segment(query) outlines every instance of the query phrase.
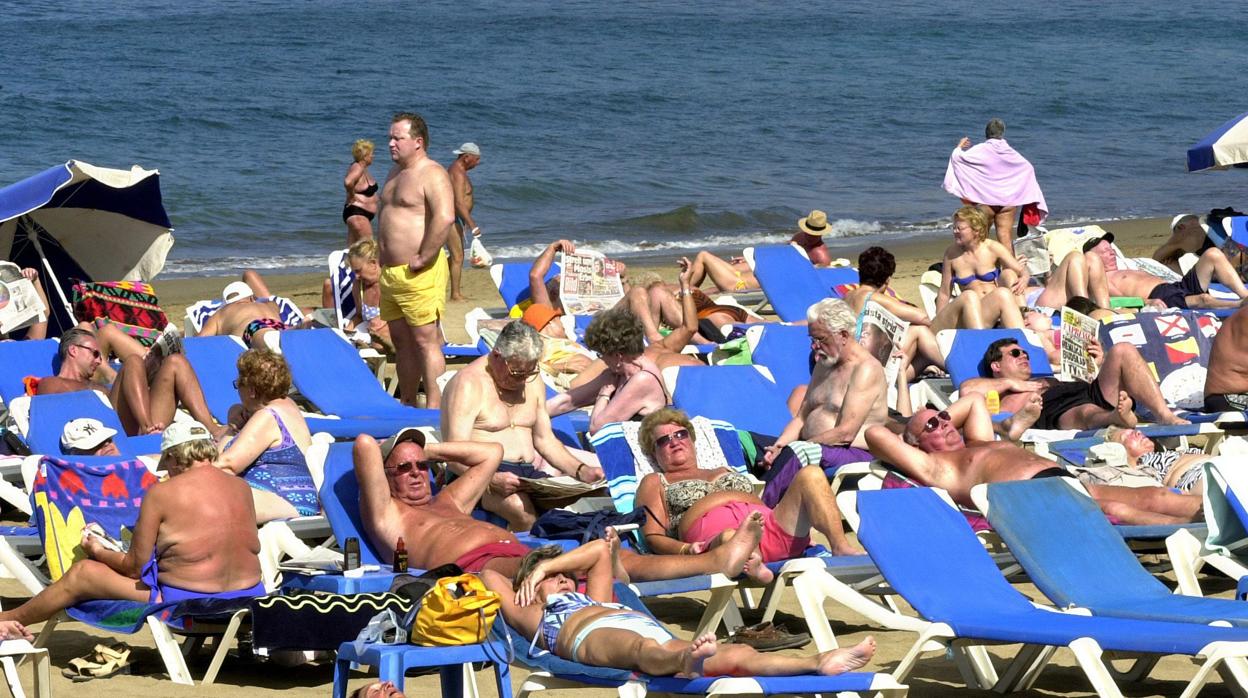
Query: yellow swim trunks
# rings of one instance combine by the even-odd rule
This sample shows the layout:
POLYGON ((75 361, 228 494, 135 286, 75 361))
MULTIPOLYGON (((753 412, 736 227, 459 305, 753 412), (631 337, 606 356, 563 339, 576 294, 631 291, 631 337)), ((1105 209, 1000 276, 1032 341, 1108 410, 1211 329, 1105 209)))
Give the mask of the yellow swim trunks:
POLYGON ((414 274, 407 265, 383 266, 380 279, 381 300, 380 305, 380 318, 387 322, 402 318, 411 326, 420 326, 438 321, 444 312, 449 271, 446 255, 443 250, 436 261, 422 272, 414 274))

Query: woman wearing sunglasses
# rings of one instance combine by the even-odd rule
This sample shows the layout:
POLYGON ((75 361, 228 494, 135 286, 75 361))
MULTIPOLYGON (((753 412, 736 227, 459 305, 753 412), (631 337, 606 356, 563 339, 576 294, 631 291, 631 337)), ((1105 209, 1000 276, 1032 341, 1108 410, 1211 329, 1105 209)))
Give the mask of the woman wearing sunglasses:
POLYGON ((812 528, 825 536, 834 554, 863 554, 845 537, 835 500, 821 467, 801 468, 774 509, 767 507, 755 493, 751 477, 725 468, 699 469, 695 447, 695 434, 689 418, 681 410, 663 408, 646 417, 639 428, 639 441, 643 452, 651 459, 656 471, 643 477, 636 493, 636 502, 650 511, 642 530, 652 551, 662 554, 696 554, 725 542, 750 514, 757 511, 764 516, 764 528, 757 555, 747 565, 746 574, 763 583, 769 582, 773 573, 758 562, 771 562, 802 556, 809 546, 812 528))

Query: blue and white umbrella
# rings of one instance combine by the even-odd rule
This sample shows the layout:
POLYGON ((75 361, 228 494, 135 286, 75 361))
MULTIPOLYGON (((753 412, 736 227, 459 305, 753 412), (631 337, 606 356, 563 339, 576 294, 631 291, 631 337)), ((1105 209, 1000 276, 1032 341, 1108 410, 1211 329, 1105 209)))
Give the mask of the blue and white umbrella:
POLYGON ((1187 170, 1193 172, 1208 169, 1225 169, 1229 167, 1248 167, 1248 113, 1244 113, 1228 121, 1187 150, 1187 170))

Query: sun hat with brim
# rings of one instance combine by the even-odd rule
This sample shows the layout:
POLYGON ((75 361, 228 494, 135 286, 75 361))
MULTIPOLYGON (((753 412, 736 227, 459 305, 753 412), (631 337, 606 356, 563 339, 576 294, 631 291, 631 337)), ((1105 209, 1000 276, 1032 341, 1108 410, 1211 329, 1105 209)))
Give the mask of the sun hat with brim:
POLYGON ((250 286, 244 282, 240 281, 236 281, 229 284, 224 288, 222 296, 224 302, 228 304, 238 300, 253 297, 254 293, 250 286))
POLYGON ((414 427, 406 427, 387 439, 380 445, 382 460, 385 461, 396 447, 403 442, 413 442, 419 445, 423 448, 426 444, 426 436, 424 432, 418 428, 414 427))
POLYGON ((164 430, 161 441, 161 451, 163 452, 173 447, 186 443, 199 440, 214 441, 211 433, 202 423, 192 420, 187 421, 175 422, 164 430))
POLYGON ((1209 232, 1209 225, 1203 221, 1200 221, 1198 216, 1195 214, 1187 213, 1183 213, 1175 216, 1172 220, 1169 228, 1172 233, 1182 220, 1189 217, 1195 217, 1206 234, 1209 232))
POLYGON ((1102 235, 1093 237, 1085 241, 1081 250, 1085 253, 1089 252, 1089 251, 1103 240, 1110 243, 1114 243, 1114 234, 1111 232, 1107 232, 1102 235))
POLYGON ((798 226, 802 231, 810 235, 817 236, 822 236, 830 231, 826 213, 820 210, 812 210, 808 216, 799 219, 798 226))
POLYGON ((562 314, 560 311, 547 304, 541 303, 534 303, 524 310, 522 321, 539 331, 545 327, 548 323, 562 314))
POLYGON ((97 419, 89 418, 80 418, 69 421, 64 428, 60 443, 64 449, 72 449, 80 451, 89 451, 98 447, 106 441, 114 437, 119 432, 106 426, 97 419))

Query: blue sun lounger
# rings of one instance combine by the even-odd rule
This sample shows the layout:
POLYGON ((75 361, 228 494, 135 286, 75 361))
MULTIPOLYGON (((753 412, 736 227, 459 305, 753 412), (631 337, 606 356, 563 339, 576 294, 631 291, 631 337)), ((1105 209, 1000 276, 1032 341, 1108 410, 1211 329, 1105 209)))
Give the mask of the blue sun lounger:
MULTIPOLYGON (((490 271, 493 280, 506 309, 510 311, 514 307, 530 298, 529 276, 532 266, 532 262, 511 262, 492 265, 490 271)), ((553 262, 544 277, 544 281, 548 281, 562 271, 558 262, 553 262)))
POLYGON ((25 440, 33 453, 56 455, 62 454, 60 439, 65 426, 69 421, 79 418, 93 418, 101 421, 104 425, 117 431, 113 439, 123 457, 132 458, 140 455, 160 453, 160 434, 127 436, 115 411, 101 399, 100 395, 94 391, 80 391, 67 393, 36 395, 30 399, 30 428, 25 440))
POLYGON ((825 298, 834 296, 831 277, 825 278, 821 277, 810 261, 790 244, 773 246, 761 246, 745 251, 753 256, 753 271, 773 310, 785 322, 804 321, 808 307, 825 298))
POLYGON ((25 395, 23 379, 27 376, 41 377, 55 375, 54 364, 59 344, 56 340, 46 339, 42 340, 27 340, 0 342, 0 398, 7 404, 17 397, 25 395))
POLYGON ((733 424, 738 428, 769 435, 779 435, 791 419, 786 402, 788 396, 765 371, 763 366, 692 366, 672 367, 663 371, 663 379, 672 392, 672 405, 692 415, 699 415, 733 424))
POLYGON ((983 357, 990 344, 1002 338, 1014 339, 1027 351, 1034 377, 1051 377, 1053 373, 1046 354, 1042 348, 1027 337, 1022 329, 959 329, 942 331, 936 336, 946 363, 946 369, 955 388, 971 378, 992 376, 990 370, 983 362, 983 357))
POLYGON ((183 352, 200 382, 209 410, 217 421, 223 424, 227 422, 229 409, 240 402, 238 392, 233 386, 233 381, 237 376, 237 360, 244 350, 240 339, 228 335, 201 337, 188 337, 183 340, 183 352))
POLYGON ((1091 498, 1077 491, 1063 477, 1036 480, 996 483, 975 487, 971 495, 1038 588, 1059 608, 1079 607, 1096 615, 1205 624, 1220 620, 1248 628, 1248 604, 1235 600, 1177 595, 1146 570, 1091 498))
POLYGON ((1007 582, 962 517, 926 487, 859 493, 858 510, 862 521, 858 536, 890 583, 930 624, 894 672, 894 676, 903 682, 930 641, 949 646, 1022 643, 1026 646, 1004 677, 984 676, 985 682, 996 682, 998 691, 1029 688, 1043 666, 1033 663, 1047 646, 1071 648, 1079 666, 1100 696, 1122 696, 1101 655, 1105 651, 1163 655, 1182 654, 1206 659, 1182 695, 1194 696, 1217 669, 1233 669, 1240 677, 1247 676, 1248 630, 1183 623, 1065 614, 1039 609, 1007 582))
POLYGON ((752 361, 754 365, 768 368, 781 392, 787 396, 797 386, 809 383, 811 374, 809 359, 811 351, 811 342, 806 327, 770 323, 750 328, 745 334, 750 344, 752 361))

